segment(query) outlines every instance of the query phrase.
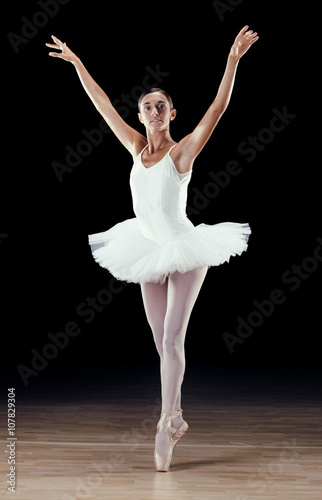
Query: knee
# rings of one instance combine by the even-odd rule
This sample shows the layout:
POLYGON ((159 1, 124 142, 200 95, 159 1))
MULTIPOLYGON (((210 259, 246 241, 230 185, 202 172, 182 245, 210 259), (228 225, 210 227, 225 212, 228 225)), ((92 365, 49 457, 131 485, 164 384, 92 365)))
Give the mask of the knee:
POLYGON ((163 354, 163 338, 164 334, 163 329, 155 328, 153 328, 151 327, 153 335, 153 337, 156 348, 157 351, 160 356, 161 358, 163 354))
POLYGON ((163 343, 162 348, 164 353, 165 352, 173 357, 177 357, 182 355, 182 352, 184 348, 184 342, 183 335, 181 335, 181 333, 180 328, 179 330, 168 332, 170 331, 166 331, 163 339, 163 343))
POLYGON ((160 357, 162 358, 163 354, 163 343, 162 339, 158 338, 159 339, 155 338, 154 338, 156 349, 160 357))

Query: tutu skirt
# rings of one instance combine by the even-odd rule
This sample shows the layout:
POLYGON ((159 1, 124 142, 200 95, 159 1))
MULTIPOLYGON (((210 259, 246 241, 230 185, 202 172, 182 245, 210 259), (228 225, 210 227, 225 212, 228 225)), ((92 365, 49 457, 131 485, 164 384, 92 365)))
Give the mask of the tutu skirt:
POLYGON ((191 227, 177 235, 172 239, 160 244, 148 239, 143 236, 136 217, 117 224, 107 231, 90 235, 89 242, 94 259, 102 267, 108 269, 113 276, 122 281, 137 283, 151 282, 163 283, 167 276, 177 271, 183 273, 197 268, 215 266, 228 262, 231 256, 239 255, 247 249, 247 243, 251 230, 248 224, 226 222, 213 225, 201 224, 197 226, 191 227))

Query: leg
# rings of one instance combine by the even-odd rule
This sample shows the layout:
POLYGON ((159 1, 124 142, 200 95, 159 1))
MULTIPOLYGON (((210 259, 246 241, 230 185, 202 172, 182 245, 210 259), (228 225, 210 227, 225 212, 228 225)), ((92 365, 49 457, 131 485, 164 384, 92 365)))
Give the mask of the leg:
MULTIPOLYGON (((163 284, 147 283, 141 284, 141 289, 143 301, 147 319, 152 331, 155 344, 160 357, 160 371, 162 377, 163 347, 164 325, 167 309, 167 304, 168 300, 167 296, 168 292, 168 283, 167 281, 163 284)), ((181 401, 180 390, 175 405, 176 409, 181 407, 181 401)), ((178 424, 182 422, 182 419, 178 422, 178 424)))
MULTIPOLYGON (((181 387, 185 368, 184 345, 185 336, 189 318, 207 271, 206 267, 188 272, 184 274, 175 273, 170 276, 168 282, 162 284, 146 283, 141 285, 142 295, 147 318, 153 333, 155 344, 160 357, 160 363, 162 394, 162 412, 173 414, 173 410, 181 407, 181 387)), ((156 436, 156 445, 160 453, 165 453, 169 447, 169 435, 163 431, 156 436)), ((182 424, 182 417, 172 419, 172 427, 177 428, 182 424)))
POLYGON ((182 384, 185 368, 184 344, 186 331, 189 319, 194 305, 207 272, 207 267, 205 267, 182 274, 176 272, 169 277, 167 310, 164 325, 163 348, 163 357, 161 378, 162 380, 162 411, 172 414, 176 407, 177 402, 180 397, 182 384))
POLYGON ((160 356, 161 363, 162 365, 163 349, 164 321, 167 307, 167 291, 168 285, 167 281, 163 284, 147 283, 141 284, 141 289, 143 301, 147 319, 152 331, 156 347, 157 350, 160 356))
MULTIPOLYGON (((207 272, 207 267, 181 274, 177 272, 169 277, 168 287, 167 308, 164 324, 163 347, 162 345, 163 357, 161 368, 162 400, 162 412, 172 415, 175 409, 180 408, 177 404, 181 402, 181 389, 185 368, 185 363, 184 344, 186 331, 189 319, 195 302, 207 272)), ((169 446, 169 437, 166 432, 162 431, 156 435, 156 447, 159 453, 165 453, 169 446)), ((182 418, 172 419, 172 426, 178 428, 182 422, 182 418)))

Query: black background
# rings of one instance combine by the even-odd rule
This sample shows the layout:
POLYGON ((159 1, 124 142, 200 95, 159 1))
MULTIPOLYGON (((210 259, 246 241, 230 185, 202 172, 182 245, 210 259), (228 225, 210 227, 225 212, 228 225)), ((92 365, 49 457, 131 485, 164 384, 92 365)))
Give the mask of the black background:
MULTIPOLYGON (((40 353, 49 342, 48 334, 62 332, 71 320, 77 323, 80 333, 50 359, 45 373, 65 368, 88 370, 113 363, 141 365, 148 361, 158 363, 151 333, 145 318, 139 286, 111 282, 112 276, 93 261, 88 244, 88 234, 106 230, 118 222, 133 217, 128 178, 132 164, 131 156, 110 133, 60 182, 52 166, 53 161, 65 163, 66 147, 76 148, 84 137, 82 131, 98 128, 101 118, 83 90, 73 66, 61 60, 50 58, 45 44, 53 33, 69 45, 112 100, 135 91, 147 73, 147 66, 167 74, 159 85, 170 93, 178 113, 172 127, 172 137, 177 142, 196 125, 216 95, 231 44, 239 30, 248 23, 261 37, 240 62, 231 103, 211 139, 195 162, 188 203, 192 208, 196 202, 194 188, 202 192, 210 180, 209 173, 224 170, 228 161, 237 159, 243 171, 191 218, 194 224, 228 221, 249 222, 252 230, 248 251, 228 264, 210 269, 192 315, 186 339, 186 353, 188 361, 228 364, 244 363, 314 366, 319 362, 319 333, 321 329, 319 282, 321 275, 321 262, 316 263, 317 269, 288 284, 283 275, 312 256, 321 236, 319 170, 315 156, 319 141, 314 134, 314 96, 308 76, 311 62, 299 36, 310 14, 298 3, 243 0, 219 16, 212 1, 186 2, 78 2, 71 0, 47 21, 35 14, 43 10, 37 1, 17 2, 7 7, 2 49, 6 65, 2 98, 3 112, 0 224, 2 366, 8 384, 24 385, 16 366, 31 367, 32 349, 40 353), (239 316, 245 320, 255 308, 253 301, 267 300, 274 289, 280 289, 286 300, 230 353, 223 337, 225 331, 235 335, 239 316), (250 161, 237 150, 240 144, 269 126, 275 109, 296 116, 250 161), (77 308, 90 297, 95 297, 112 283, 119 288, 107 305, 90 317, 78 315, 77 308), (44 25, 15 51, 7 36, 11 32, 22 37, 23 15, 30 21, 36 19, 44 25)), ((126 121, 140 130, 136 109, 128 106, 126 121)), ((39 383, 41 375, 29 377, 30 385, 39 383)))

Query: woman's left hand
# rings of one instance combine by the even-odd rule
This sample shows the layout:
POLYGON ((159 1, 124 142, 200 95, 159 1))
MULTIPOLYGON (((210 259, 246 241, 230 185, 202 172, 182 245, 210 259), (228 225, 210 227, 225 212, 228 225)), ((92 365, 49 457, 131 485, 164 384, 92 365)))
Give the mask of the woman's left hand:
POLYGON ((257 32, 253 32, 252 30, 246 31, 249 27, 247 24, 239 33, 236 37, 234 43, 231 48, 230 54, 238 58, 239 59, 245 54, 252 44, 256 42, 260 38, 257 36, 257 32))

